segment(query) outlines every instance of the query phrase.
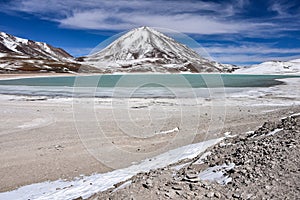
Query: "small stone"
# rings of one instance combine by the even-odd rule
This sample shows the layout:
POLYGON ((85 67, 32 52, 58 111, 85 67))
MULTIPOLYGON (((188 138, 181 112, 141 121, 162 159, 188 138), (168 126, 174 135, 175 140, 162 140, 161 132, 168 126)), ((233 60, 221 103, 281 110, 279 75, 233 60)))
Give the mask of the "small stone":
POLYGON ((145 188, 149 189, 149 186, 145 183, 144 183, 141 185, 145 188))
POLYGON ((55 147, 53 147, 57 150, 59 150, 64 147, 60 145, 55 145, 55 147))
POLYGON ((198 190, 198 186, 194 184, 189 184, 190 191, 194 191, 198 190))
POLYGON ((146 183, 149 187, 153 187, 153 181, 151 179, 147 179, 146 182, 146 183))
POLYGON ((194 174, 188 173, 190 174, 186 174, 186 177, 189 179, 194 179, 198 177, 196 174, 194 174))
POLYGON ((219 192, 215 192, 214 195, 216 198, 221 198, 221 194, 219 192))
POLYGON ((176 192, 172 190, 170 191, 165 193, 165 197, 166 196, 170 198, 174 198, 176 194, 176 192))
POLYGON ((172 186, 172 189, 177 190, 182 190, 182 188, 178 186, 172 186))
POLYGON ((135 197, 131 195, 130 198, 130 200, 136 200, 136 198, 135 197))
POLYGON ((182 196, 183 192, 182 191, 178 191, 177 189, 176 193, 177 195, 182 196))
POLYGON ((206 197, 210 198, 214 197, 215 193, 214 195, 214 192, 210 192, 206 194, 206 197))
POLYGON ((268 190, 270 190, 272 187, 268 185, 267 185, 264 187, 268 190))

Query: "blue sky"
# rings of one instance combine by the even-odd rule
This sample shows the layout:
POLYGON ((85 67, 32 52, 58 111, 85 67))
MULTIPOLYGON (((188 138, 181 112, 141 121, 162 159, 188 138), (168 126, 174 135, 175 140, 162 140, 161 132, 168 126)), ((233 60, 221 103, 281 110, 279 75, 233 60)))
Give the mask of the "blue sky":
POLYGON ((219 0, 211 1, 204 0, 196 1, 162 1, 154 0, 142 1, 134 0, 130 1, 118 0, 111 1, 89 0, 11 0, 1 0, 0 5, 0 30, 21 37, 46 42, 54 46, 63 48, 74 56, 80 56, 88 54, 91 50, 104 40, 117 33, 141 26, 146 26, 166 28, 185 33, 201 44, 214 60, 224 63, 241 64, 246 65, 271 60, 288 60, 300 57, 300 0, 233 0, 223 1, 219 0))

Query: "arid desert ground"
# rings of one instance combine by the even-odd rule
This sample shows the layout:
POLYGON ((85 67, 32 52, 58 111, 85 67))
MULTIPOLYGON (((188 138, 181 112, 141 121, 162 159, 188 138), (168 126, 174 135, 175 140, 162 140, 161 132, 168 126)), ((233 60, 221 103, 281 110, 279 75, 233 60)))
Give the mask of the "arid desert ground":
POLYGON ((275 86, 268 88, 252 88, 236 92, 226 92, 222 99, 214 98, 190 98, 184 99, 150 98, 146 99, 142 98, 121 99, 113 98, 79 98, 4 95, 0 95, 0 155, 0 171, 1 183, 0 188, 1 192, 12 190, 25 185, 51 180, 64 179, 71 180, 82 175, 90 175, 96 173, 102 173, 129 166, 142 160, 181 146, 223 136, 227 132, 233 135, 253 131, 265 121, 275 120, 296 113, 300 112, 299 78, 284 80, 285 84, 275 86))

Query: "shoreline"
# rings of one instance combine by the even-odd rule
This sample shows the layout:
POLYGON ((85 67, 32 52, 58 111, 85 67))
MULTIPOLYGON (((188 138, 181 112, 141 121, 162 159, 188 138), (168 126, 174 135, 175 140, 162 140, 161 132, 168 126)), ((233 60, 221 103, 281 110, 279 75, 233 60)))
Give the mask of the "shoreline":
POLYGON ((291 76, 296 78, 300 77, 300 73, 280 74, 257 74, 229 73, 157 73, 159 72, 141 73, 114 73, 109 74, 101 73, 74 73, 53 73, 45 72, 43 73, 13 73, 1 74, 0 72, 0 80, 6 80, 24 78, 30 78, 45 77, 49 77, 78 76, 83 76, 112 75, 156 75, 154 74, 161 75, 173 75, 171 74, 178 75, 188 75, 199 74, 203 74, 208 75, 206 74, 213 75, 249 75, 262 76, 266 75, 291 76))
POLYGON ((71 73, 18 73, 14 74, 0 74, 0 80, 9 80, 23 78, 30 78, 47 77, 55 77, 72 76, 76 76, 79 74, 71 73))

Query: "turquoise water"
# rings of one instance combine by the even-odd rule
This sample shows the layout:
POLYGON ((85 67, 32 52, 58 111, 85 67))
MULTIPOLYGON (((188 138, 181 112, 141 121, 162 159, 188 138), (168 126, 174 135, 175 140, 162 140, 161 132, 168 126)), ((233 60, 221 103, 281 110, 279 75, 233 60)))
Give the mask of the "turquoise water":
POLYGON ((251 75, 229 74, 129 74, 123 75, 119 74, 117 75, 102 75, 84 76, 52 77, 22 78, 18 79, 0 80, 0 85, 43 86, 55 86, 72 87, 76 86, 85 87, 138 87, 177 87, 182 88, 186 87, 199 88, 228 87, 267 87, 283 83, 279 79, 300 77, 300 76, 280 75, 251 75))

